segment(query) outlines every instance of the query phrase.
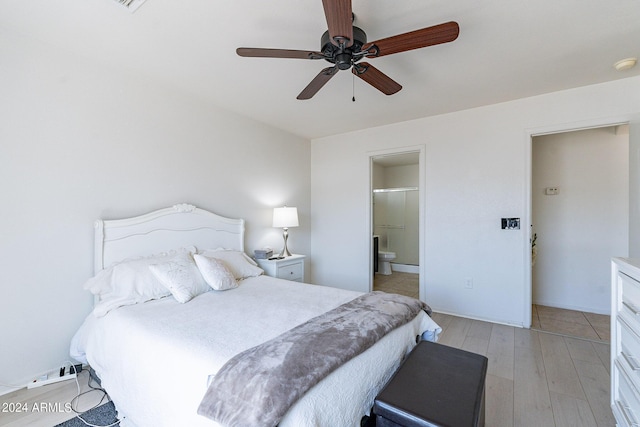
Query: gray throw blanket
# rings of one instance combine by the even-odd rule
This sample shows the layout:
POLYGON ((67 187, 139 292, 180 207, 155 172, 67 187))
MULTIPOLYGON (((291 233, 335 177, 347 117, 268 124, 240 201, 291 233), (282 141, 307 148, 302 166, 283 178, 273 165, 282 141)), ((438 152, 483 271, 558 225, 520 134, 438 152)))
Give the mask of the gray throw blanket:
POLYGON ((239 354, 227 362, 215 376, 198 408, 198 413, 218 422, 226 427, 275 427, 288 410, 304 393, 341 365, 366 350, 390 331, 411 321, 423 309, 430 315, 431 310, 426 304, 413 298, 381 292, 372 292, 361 296, 292 329, 273 339, 239 354))

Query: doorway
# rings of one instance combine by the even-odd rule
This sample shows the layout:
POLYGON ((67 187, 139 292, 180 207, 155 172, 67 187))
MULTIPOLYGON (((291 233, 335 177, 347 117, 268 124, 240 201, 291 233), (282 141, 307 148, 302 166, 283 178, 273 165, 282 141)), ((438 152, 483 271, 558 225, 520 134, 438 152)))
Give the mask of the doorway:
POLYGON ((531 187, 531 242, 532 246, 531 275, 532 328, 569 335, 608 341, 608 325, 600 325, 598 319, 607 323, 610 309, 610 257, 615 256, 626 256, 629 252, 629 125, 616 125, 574 131, 532 136, 531 187), (598 338, 590 336, 595 328, 598 338))
POLYGON ((421 297, 421 267, 423 210, 422 205, 423 195, 421 183, 422 170, 421 151, 405 151, 370 155, 370 201, 369 205, 371 228, 371 252, 372 264, 370 285, 372 290, 379 290, 406 295, 416 298, 421 297))

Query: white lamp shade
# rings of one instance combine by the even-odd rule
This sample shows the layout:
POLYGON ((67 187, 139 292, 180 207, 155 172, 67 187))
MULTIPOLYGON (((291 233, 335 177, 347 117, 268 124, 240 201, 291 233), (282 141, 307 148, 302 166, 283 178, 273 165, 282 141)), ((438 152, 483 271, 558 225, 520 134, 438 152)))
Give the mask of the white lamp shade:
POLYGON ((286 207, 274 208, 273 219, 273 227, 280 228, 284 228, 295 227, 299 226, 298 218, 297 209, 296 207, 286 207))

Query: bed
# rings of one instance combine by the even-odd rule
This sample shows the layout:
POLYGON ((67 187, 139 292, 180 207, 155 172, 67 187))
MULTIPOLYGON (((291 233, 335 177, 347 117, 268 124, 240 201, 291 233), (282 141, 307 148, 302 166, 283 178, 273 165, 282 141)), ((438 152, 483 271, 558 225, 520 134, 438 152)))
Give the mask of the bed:
MULTIPOLYGON (((298 283, 266 276, 244 252, 244 220, 222 217, 191 205, 181 204, 133 218, 97 221, 95 233, 95 276, 84 286, 95 294, 95 307, 72 339, 70 356, 93 367, 116 406, 123 427, 170 426, 216 427, 222 425, 198 414, 198 409, 216 374, 235 356, 270 342, 291 330, 360 297, 360 293, 322 286, 298 283), (185 253, 197 260, 213 256, 215 267, 221 263, 229 267, 221 269, 235 278, 228 289, 202 289, 182 302, 183 294, 166 286, 148 291, 149 270, 155 279, 163 279, 156 267, 166 265, 162 260, 182 258, 185 253)), ((421 309, 410 322, 392 330, 373 345, 334 370, 303 394, 286 412, 277 425, 281 427, 321 426, 356 427, 371 408, 375 396, 396 370, 403 358, 415 345, 417 336, 436 337, 441 328, 421 309)), ((207 270, 199 269, 204 277, 207 270)), ((169 268, 169 275, 177 272, 169 268)))

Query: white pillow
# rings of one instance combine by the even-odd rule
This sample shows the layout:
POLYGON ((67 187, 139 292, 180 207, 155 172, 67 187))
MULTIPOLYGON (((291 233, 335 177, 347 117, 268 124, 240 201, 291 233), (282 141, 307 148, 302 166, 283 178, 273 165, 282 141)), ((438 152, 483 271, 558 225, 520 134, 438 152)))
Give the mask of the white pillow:
POLYGON ((171 293, 178 302, 182 303, 186 303, 196 296, 209 291, 209 287, 200 273, 190 253, 181 253, 164 262, 156 264, 149 265, 149 269, 157 278, 171 293))
POLYGON ((93 311, 95 317, 102 317, 112 310, 122 306, 131 305, 165 297, 171 295, 170 291, 149 271, 149 265, 167 260, 178 253, 195 252, 195 247, 190 247, 154 255, 149 257, 125 260, 108 267, 99 272, 85 283, 84 288, 100 298, 93 311))
POLYGON ((194 259, 200 272, 209 286, 215 290, 226 290, 238 287, 238 283, 231 272, 223 263, 223 261, 213 258, 202 256, 204 255, 194 254, 194 259))
POLYGON ((229 269, 237 280, 241 280, 250 277, 255 277, 263 274, 265 272, 247 255, 241 251, 218 249, 216 250, 206 250, 201 252, 200 254, 206 257, 214 258, 223 261, 224 265, 229 269))

